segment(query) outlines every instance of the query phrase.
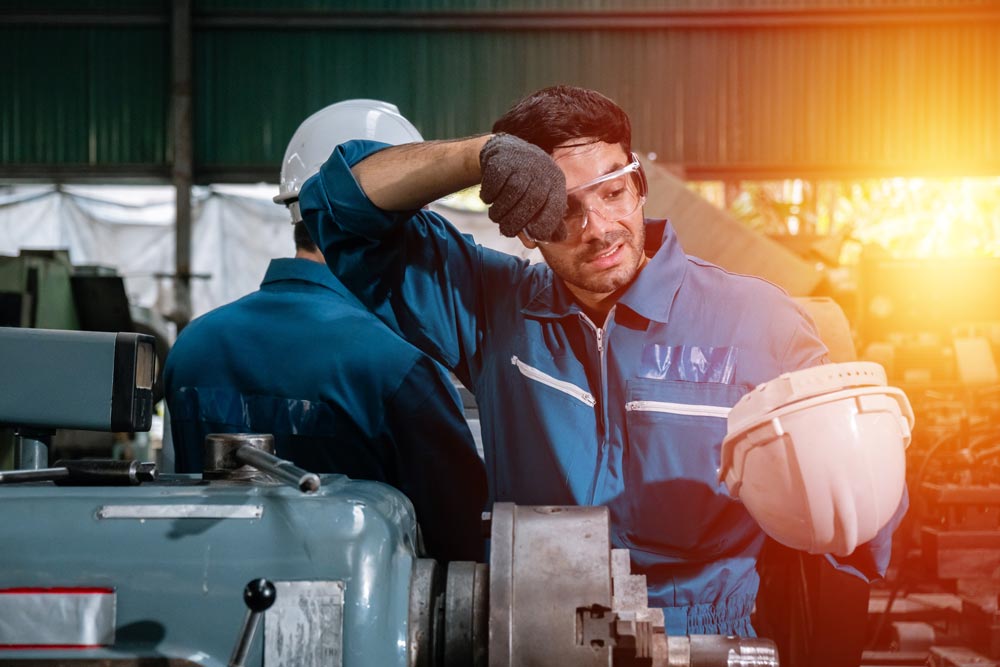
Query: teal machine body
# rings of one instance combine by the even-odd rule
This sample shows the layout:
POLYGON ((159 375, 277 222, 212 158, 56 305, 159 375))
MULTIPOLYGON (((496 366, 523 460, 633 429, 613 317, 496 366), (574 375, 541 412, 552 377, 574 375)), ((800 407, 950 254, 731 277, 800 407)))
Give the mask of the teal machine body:
POLYGON ((262 664, 264 647, 283 643, 284 664, 320 664, 365 667, 408 666, 410 578, 416 563, 414 514, 408 500, 389 486, 332 475, 323 477, 321 489, 308 495, 286 485, 199 480, 180 476, 132 487, 58 487, 45 482, 0 487, 6 525, 0 551, 0 653, 0 660, 66 660, 70 664, 138 665, 137 659, 159 658, 166 664, 227 665, 246 611, 242 598, 244 586, 254 577, 266 577, 278 586, 277 603, 264 614, 263 637, 252 643, 246 664, 262 664), (5 615, 9 629, 31 620, 32 635, 3 636, 5 615), (282 615, 290 596, 311 612, 301 616, 282 615), (89 612, 73 599, 101 589, 108 593, 91 596, 89 612), (10 616, 21 616, 21 624, 12 623, 10 616), (296 582, 298 588, 283 586, 284 582, 296 582))

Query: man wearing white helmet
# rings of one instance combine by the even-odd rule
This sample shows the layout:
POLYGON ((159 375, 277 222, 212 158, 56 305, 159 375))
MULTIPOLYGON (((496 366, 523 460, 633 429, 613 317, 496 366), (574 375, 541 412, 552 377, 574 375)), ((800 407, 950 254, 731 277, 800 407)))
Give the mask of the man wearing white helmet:
MULTIPOLYGON (((663 607, 668 634, 754 634, 750 619, 760 581, 754 568, 765 538, 761 527, 719 481, 720 451, 730 410, 750 389, 783 373, 825 363, 828 354, 808 316, 778 288, 754 277, 734 275, 684 253, 668 221, 643 219, 647 183, 631 145, 631 124, 624 110, 599 92, 559 85, 526 96, 494 124, 493 134, 388 148, 369 141, 340 144, 300 193, 303 219, 334 272, 370 309, 391 320, 412 342, 452 370, 478 399, 492 499, 542 505, 606 505, 610 512, 612 545, 630 550, 633 571, 646 575, 650 605, 663 607), (477 183, 500 232, 542 252, 547 264, 534 264, 476 245, 439 215, 421 208, 428 202, 477 183)), ((875 578, 887 568, 892 523, 837 564, 855 574, 875 578)))
POLYGON ((282 165, 280 194, 274 200, 289 207, 295 227, 296 257, 272 260, 259 290, 196 319, 184 329, 168 356, 164 373, 178 472, 200 472, 204 440, 208 433, 257 432, 274 434, 277 454, 310 471, 342 473, 354 478, 383 481, 402 490, 413 502, 429 555, 444 560, 477 560, 482 554, 480 515, 486 496, 485 474, 455 391, 440 367, 366 310, 330 272, 302 224, 297 205, 298 190, 338 142, 358 138, 397 144, 422 138, 392 105, 371 100, 353 100, 328 106, 304 120, 290 142, 282 165))

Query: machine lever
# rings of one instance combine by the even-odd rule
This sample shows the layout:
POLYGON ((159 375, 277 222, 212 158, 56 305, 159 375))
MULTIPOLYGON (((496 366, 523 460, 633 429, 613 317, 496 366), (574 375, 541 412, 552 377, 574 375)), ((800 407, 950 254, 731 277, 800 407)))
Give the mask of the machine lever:
POLYGON ((110 459, 82 459, 78 460, 58 460, 55 467, 38 469, 18 470, 0 472, 0 483, 52 481, 60 485, 83 486, 104 486, 137 485, 145 481, 154 481, 157 477, 157 469, 155 464, 147 462, 114 460, 110 459))
POLYGON ((318 491, 320 487, 320 479, 318 475, 299 468, 292 463, 260 449, 247 445, 243 445, 236 450, 235 457, 241 462, 252 466, 298 488, 302 492, 306 493, 318 491))
POLYGON ((247 612, 231 658, 227 667, 243 667, 262 614, 273 605, 276 597, 276 590, 273 584, 265 578, 259 578, 249 582, 244 589, 243 598, 247 608, 247 612))
POLYGON ((69 471, 64 467, 4 471, 0 472, 0 484, 5 483, 36 482, 37 481, 52 481, 69 476, 69 471))
POLYGON ((124 461, 109 459, 81 459, 77 460, 58 460, 55 465, 67 468, 69 475, 65 478, 56 480, 56 484, 65 485, 88 486, 96 486, 117 485, 126 486, 155 481, 159 475, 155 462, 141 462, 136 460, 124 461))

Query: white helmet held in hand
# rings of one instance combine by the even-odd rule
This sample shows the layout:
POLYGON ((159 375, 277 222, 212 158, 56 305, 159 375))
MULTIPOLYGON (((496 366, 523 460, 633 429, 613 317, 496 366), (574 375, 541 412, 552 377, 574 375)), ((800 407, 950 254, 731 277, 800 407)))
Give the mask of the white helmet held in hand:
POLYGON ((824 365, 785 374, 762 384, 743 397, 729 413, 727 434, 723 442, 720 478, 725 480, 731 495, 738 498, 767 534, 787 546, 814 554, 829 553, 844 557, 872 538, 892 518, 902 498, 905 481, 905 453, 914 419, 909 402, 902 390, 887 386, 884 368, 872 362, 853 362, 824 365))
POLYGON ((293 223, 301 220, 298 202, 299 189, 306 180, 317 173, 337 145, 355 139, 372 140, 395 145, 423 141, 422 137, 415 127, 400 113, 395 105, 382 101, 367 99, 352 99, 332 104, 314 113, 301 123, 293 135, 286 149, 281 168, 279 193, 272 201, 289 207, 293 223))

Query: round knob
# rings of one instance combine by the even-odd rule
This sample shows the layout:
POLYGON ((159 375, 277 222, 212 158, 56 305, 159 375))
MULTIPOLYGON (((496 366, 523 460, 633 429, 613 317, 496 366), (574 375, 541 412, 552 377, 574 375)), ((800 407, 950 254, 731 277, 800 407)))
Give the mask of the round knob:
POLYGON ((264 578, 260 578, 251 581, 246 585, 243 595, 244 602, 251 612, 260 613, 265 611, 273 605, 276 597, 276 590, 273 584, 268 580, 264 578))

